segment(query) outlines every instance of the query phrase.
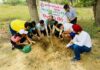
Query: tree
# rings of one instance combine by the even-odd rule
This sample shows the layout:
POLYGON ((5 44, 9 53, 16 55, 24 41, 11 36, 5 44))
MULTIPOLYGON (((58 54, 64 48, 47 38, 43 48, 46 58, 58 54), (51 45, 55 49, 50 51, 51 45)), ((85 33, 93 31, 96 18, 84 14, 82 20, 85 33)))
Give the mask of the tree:
POLYGON ((100 27, 100 0, 95 0, 94 5, 93 3, 93 8, 95 21, 96 26, 100 27))
MULTIPOLYGON (((38 8, 39 0, 26 0, 27 4, 29 8, 30 15, 32 20, 35 20, 37 23, 39 21, 38 10, 38 8)), ((50 2, 50 0, 40 0, 42 1, 46 1, 50 2)))
POLYGON ((18 0, 3 0, 3 1, 5 4, 16 5, 20 3, 22 1, 18 0))
POLYGON ((92 6, 94 1, 95 0, 80 0, 80 4, 84 5, 82 6, 85 7, 92 6))
POLYGON ((37 6, 38 2, 38 0, 26 0, 27 4, 29 8, 30 15, 32 20, 35 20, 37 23, 39 21, 38 12, 37 6))

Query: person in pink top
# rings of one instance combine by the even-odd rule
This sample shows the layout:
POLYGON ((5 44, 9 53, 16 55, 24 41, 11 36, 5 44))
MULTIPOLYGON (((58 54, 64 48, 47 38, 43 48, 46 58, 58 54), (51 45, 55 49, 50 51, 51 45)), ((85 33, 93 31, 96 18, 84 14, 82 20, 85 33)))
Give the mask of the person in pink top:
POLYGON ((26 34, 29 32, 22 30, 20 32, 12 36, 10 40, 11 40, 12 48, 12 50, 16 48, 21 49, 23 49, 24 46, 32 43, 36 43, 34 41, 30 43, 29 40, 29 39, 26 34), (29 42, 25 42, 25 39, 24 41, 20 41, 24 38, 29 42))

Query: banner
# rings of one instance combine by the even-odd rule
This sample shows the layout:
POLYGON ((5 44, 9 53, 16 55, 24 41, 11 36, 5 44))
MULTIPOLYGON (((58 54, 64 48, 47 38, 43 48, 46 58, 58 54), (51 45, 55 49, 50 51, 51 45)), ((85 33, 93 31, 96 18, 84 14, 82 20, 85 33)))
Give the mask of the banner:
POLYGON ((54 4, 46 2, 40 1, 39 6, 39 18, 40 20, 44 20, 44 21, 48 19, 49 15, 53 15, 54 19, 58 21, 59 23, 63 23, 62 24, 67 22, 67 17, 65 16, 65 12, 63 8, 63 5, 54 4))

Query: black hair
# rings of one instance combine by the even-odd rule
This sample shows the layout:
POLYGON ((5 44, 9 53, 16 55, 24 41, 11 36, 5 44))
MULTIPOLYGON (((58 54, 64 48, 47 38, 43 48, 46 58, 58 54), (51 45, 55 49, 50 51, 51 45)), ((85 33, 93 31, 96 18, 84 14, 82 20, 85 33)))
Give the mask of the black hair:
POLYGON ((29 25, 30 27, 30 22, 25 22, 24 28, 25 27, 26 29, 29 25))
POLYGON ((22 37, 21 34, 17 33, 15 35, 15 39, 17 36, 22 37))
POLYGON ((56 21, 55 20, 54 25, 57 25, 58 23, 58 21, 56 21))
POLYGON ((66 3, 63 7, 64 9, 68 9, 69 7, 68 3, 67 5, 66 3))
POLYGON ((63 24, 58 24, 57 26, 59 29, 62 25, 63 24))
POLYGON ((44 23, 44 20, 40 20, 39 23, 42 24, 44 23))
POLYGON ((35 21, 31 21, 29 25, 31 28, 35 26, 36 24, 36 22, 35 21))

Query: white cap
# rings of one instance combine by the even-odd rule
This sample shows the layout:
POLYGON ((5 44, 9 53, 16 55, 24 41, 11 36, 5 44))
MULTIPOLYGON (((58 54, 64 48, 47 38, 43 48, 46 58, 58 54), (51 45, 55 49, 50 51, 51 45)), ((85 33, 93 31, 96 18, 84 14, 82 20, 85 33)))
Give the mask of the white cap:
POLYGON ((23 29, 22 28, 19 32, 19 34, 28 34, 28 31, 26 31, 23 29))

